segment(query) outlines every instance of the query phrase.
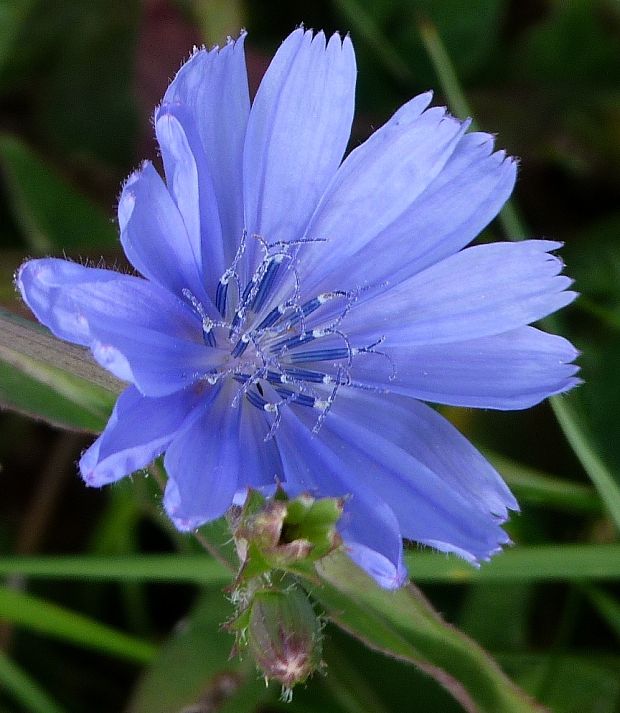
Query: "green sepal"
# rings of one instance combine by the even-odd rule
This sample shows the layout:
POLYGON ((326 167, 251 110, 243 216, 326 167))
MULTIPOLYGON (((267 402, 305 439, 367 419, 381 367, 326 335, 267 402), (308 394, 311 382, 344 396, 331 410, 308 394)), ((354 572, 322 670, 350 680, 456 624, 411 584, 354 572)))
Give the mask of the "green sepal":
POLYGON ((317 500, 305 493, 290 501, 280 489, 274 498, 268 500, 256 491, 250 491, 244 507, 234 512, 230 519, 231 526, 241 565, 237 579, 236 586, 274 570, 299 571, 300 564, 314 562, 338 547, 341 541, 336 529, 344 504, 343 499, 329 498, 317 500))

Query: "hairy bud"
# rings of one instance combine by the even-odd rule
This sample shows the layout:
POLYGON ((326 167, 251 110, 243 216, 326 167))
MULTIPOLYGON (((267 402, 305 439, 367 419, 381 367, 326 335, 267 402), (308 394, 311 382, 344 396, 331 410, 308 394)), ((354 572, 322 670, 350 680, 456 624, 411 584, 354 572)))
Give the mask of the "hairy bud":
POLYGON ((290 587, 285 590, 270 589, 256 592, 249 608, 247 632, 247 644, 258 666, 266 678, 276 680, 282 684, 285 697, 296 684, 304 682, 320 665, 322 648, 321 641, 321 624, 306 595, 296 587, 290 587))

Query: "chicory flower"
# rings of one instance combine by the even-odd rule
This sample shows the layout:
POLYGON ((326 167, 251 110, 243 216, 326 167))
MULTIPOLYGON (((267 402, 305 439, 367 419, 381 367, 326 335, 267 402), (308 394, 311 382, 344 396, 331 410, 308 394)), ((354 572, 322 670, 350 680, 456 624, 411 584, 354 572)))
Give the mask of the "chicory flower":
POLYGON ((124 184, 118 210, 122 246, 139 277, 50 258, 25 262, 15 282, 32 311, 58 338, 89 347, 97 362, 130 385, 119 398, 106 429, 81 458, 80 470, 87 485, 102 486, 143 468, 163 452, 168 477, 163 506, 179 530, 191 530, 224 514, 253 487, 269 495, 278 484, 292 497, 301 494, 347 498, 339 530, 350 556, 386 588, 404 582, 403 537, 476 563, 487 559, 509 540, 501 526, 518 504, 496 471, 452 425, 423 401, 467 407, 521 410, 577 384, 574 347, 564 339, 526 325, 570 303, 575 296, 554 252, 561 243, 542 240, 467 246, 496 215, 514 187, 515 161, 493 148, 493 136, 474 131, 439 107, 429 108, 431 93, 416 96, 343 160, 353 119, 356 66, 351 39, 296 29, 278 49, 252 104, 249 97, 242 36, 220 49, 196 50, 172 82, 153 117, 166 179, 147 161, 124 184))

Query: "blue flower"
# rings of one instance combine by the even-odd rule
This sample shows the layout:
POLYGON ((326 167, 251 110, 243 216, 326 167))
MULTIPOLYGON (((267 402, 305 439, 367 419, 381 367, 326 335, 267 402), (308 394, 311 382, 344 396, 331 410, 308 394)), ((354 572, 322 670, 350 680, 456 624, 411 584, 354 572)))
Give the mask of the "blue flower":
POLYGON ((250 105, 242 37, 220 49, 196 51, 174 78, 153 118, 167 182, 148 161, 125 182, 118 209, 122 246, 138 277, 55 259, 30 260, 18 271, 17 284, 33 313, 60 338, 89 347, 96 361, 129 385, 118 400, 105 431, 83 455, 79 467, 87 485, 103 486, 142 468, 163 452, 168 476, 164 508, 180 530, 191 530, 222 515, 252 487, 268 493, 279 483, 292 496, 306 491, 319 496, 348 496, 339 529, 350 556, 386 588, 403 583, 402 537, 476 562, 487 559, 509 541, 501 526, 518 504, 498 474, 455 428, 424 402, 505 410, 528 407, 576 385, 575 349, 563 338, 526 326, 574 300, 560 260, 552 254, 561 244, 542 240, 467 246, 507 201, 515 179, 515 162, 493 147, 492 135, 474 132, 439 107, 429 108, 431 93, 416 96, 343 161, 353 118, 356 64, 350 39, 297 30, 281 45, 250 105))

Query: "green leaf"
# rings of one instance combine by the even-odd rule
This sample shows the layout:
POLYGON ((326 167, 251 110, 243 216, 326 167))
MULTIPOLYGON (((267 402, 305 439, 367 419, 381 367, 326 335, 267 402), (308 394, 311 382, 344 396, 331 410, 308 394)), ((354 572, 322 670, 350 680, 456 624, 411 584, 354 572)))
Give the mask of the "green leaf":
MULTIPOLYGON (((600 494, 603 502, 618 530, 620 530, 620 482, 604 461, 600 457, 594 448, 590 431, 584 417, 580 412, 573 408, 571 404, 575 399, 580 399, 576 396, 556 397, 551 398, 551 405, 558 421, 566 437, 587 473, 600 494)), ((598 403, 595 408, 601 408, 598 403)))
POLYGON ((91 619, 83 615, 27 593, 4 587, 0 589, 0 619, 30 630, 104 653, 111 654, 138 663, 146 663, 152 660, 156 652, 156 648, 146 641, 134 638, 91 619))
POLYGON ((221 711, 227 708, 235 713, 243 713, 254 710, 261 701, 274 698, 274 688, 266 689, 264 683, 258 680, 253 663, 249 659, 242 662, 229 658, 234 639, 221 631, 221 625, 232 615, 232 608, 221 592, 215 590, 204 594, 188 618, 179 625, 170 639, 162 647, 158 656, 139 682, 128 708, 129 713, 177 713, 187 706, 200 705, 200 709, 221 711))
POLYGON ((348 713, 366 713, 371 710, 375 713, 389 713, 390 709, 386 703, 372 686, 373 679, 369 679, 356 669, 346 652, 338 647, 331 633, 326 636, 326 652, 327 674, 322 683, 342 709, 348 713))
POLYGON ((533 585, 518 582, 491 582, 475 584, 467 589, 465 600, 461 608, 462 613, 458 622, 461 629, 486 648, 496 651, 508 651, 526 648, 529 617, 531 613, 534 590, 533 585))
MULTIPOLYGON (((620 442, 617 437, 617 424, 620 419, 620 376, 617 366, 620 355, 620 329, 606 320, 602 325, 600 319, 578 319, 576 314, 570 319, 561 320, 569 330, 576 345, 584 350, 580 358, 585 385, 567 398, 554 402, 554 409, 570 441, 581 454, 581 459, 600 493, 618 529, 620 530, 620 442)), ((577 288, 585 293, 593 306, 605 309, 620 320, 620 262, 617 251, 620 216, 616 214, 582 232, 576 237, 573 245, 567 245, 566 259, 577 280, 577 288)))
POLYGON ((223 586, 231 582, 233 575, 230 569, 205 554, 193 555, 166 554, 161 555, 109 556, 16 556, 0 557, 0 575, 14 573, 19 573, 31 577, 60 579, 114 581, 138 581, 184 583, 192 583, 211 586, 223 586))
POLYGON ((558 545, 520 546, 497 555, 489 562, 484 564, 478 569, 453 556, 428 552, 406 553, 405 558, 412 579, 417 582, 515 582, 529 582, 558 580, 611 579, 620 579, 620 544, 598 545, 577 544, 579 545, 558 545))
POLYGON ((8 693, 31 713, 63 713, 63 709, 24 671, 0 650, 0 683, 3 689, 8 693))
POLYGON ((93 248, 116 246, 117 242, 116 230, 111 220, 93 203, 78 192, 30 149, 16 137, 0 134, 0 164, 15 217, 31 250, 37 253, 47 253, 54 249, 93 248))
POLYGON ((542 709, 503 674, 497 665, 475 642, 441 619, 415 587, 410 586, 391 592, 382 589, 370 578, 341 553, 334 553, 317 563, 317 571, 322 580, 320 584, 309 583, 308 587, 332 621, 371 647, 388 655, 413 664, 430 675, 450 692, 466 710, 482 713, 532 713, 542 709))
POLYGON ((104 428, 115 400, 123 387, 123 383, 111 376, 95 363, 86 349, 62 342, 36 324, 20 318, 0 308, 0 360, 3 364, 0 373, 0 406, 19 411, 35 418, 39 418, 59 427, 98 432, 104 428))
MULTIPOLYGON (((589 579, 607 581, 620 579, 620 544, 579 544, 575 545, 556 545, 522 546, 505 551, 478 569, 455 557, 434 552, 406 552, 405 557, 412 580, 421 583, 518 582, 567 581, 589 579)), ((0 575, 17 574, 40 578, 113 581, 142 581, 188 583, 222 586, 231 582, 233 575, 229 568, 205 554, 194 555, 164 554, 131 556, 10 556, 0 557, 0 575)))

